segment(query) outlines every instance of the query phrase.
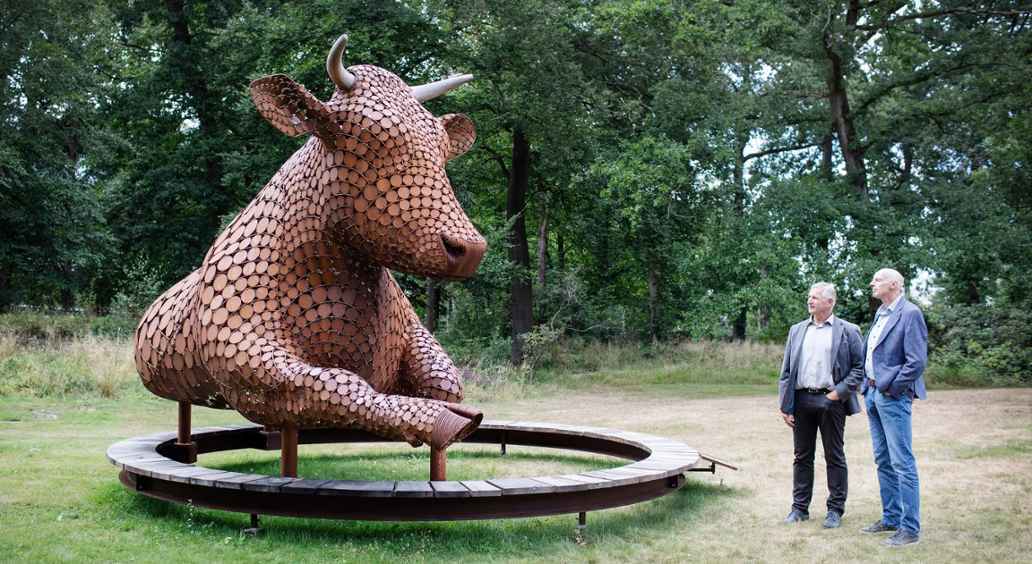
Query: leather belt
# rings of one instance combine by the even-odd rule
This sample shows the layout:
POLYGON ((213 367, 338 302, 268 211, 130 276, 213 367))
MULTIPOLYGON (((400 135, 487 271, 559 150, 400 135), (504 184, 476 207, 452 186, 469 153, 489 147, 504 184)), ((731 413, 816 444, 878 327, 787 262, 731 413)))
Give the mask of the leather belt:
POLYGON ((829 389, 817 388, 800 388, 796 391, 811 394, 819 394, 823 395, 828 393, 832 390, 829 389))

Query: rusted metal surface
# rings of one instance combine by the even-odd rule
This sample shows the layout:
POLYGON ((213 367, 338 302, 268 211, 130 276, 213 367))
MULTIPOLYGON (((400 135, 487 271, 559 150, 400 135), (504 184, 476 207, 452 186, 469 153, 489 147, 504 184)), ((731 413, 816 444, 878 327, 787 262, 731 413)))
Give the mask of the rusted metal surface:
MULTIPOLYGON (((677 441, 643 434, 588 427, 515 422, 485 422, 465 442, 494 444, 503 436, 507 444, 559 448, 610 455, 630 460, 628 464, 610 469, 565 475, 459 481, 370 481, 303 479, 243 474, 179 463, 162 456, 173 440, 168 434, 133 439, 111 446, 108 458, 121 469, 120 480, 131 490, 160 499, 246 513, 348 519, 407 521, 491 519, 585 512, 635 503, 668 494, 684 485, 684 475, 701 461, 697 451, 677 441)), ((261 427, 245 426, 199 430, 193 434, 201 454, 243 448, 267 448, 261 427)), ((315 431, 301 430, 298 435, 299 444, 318 442, 368 442, 383 441, 374 435, 356 430, 323 429, 315 431)))
POLYGON ((285 424, 281 430, 281 477, 297 477, 298 452, 298 446, 299 440, 297 427, 292 424, 285 424))
POLYGON ((446 450, 433 447, 431 447, 430 464, 430 480, 435 481, 447 481, 446 474, 447 455, 446 450))
POLYGON ((420 103, 470 79, 465 76, 411 88, 389 70, 365 64, 345 68, 342 61, 347 38, 341 36, 327 58, 327 72, 336 87, 331 99, 322 102, 285 74, 263 77, 250 84, 251 98, 262 117, 287 136, 311 136, 215 241, 198 269, 160 296, 144 315, 135 333, 135 361, 145 387, 163 398, 200 405, 235 408, 249 420, 277 429, 289 424, 299 428, 355 427, 389 439, 444 448, 473 431, 483 416, 478 410, 460 405, 463 398, 461 375, 443 349, 423 325, 388 269, 437 278, 461 279, 473 275, 486 250, 486 242, 462 210, 445 171, 446 162, 467 152, 477 137, 472 122, 463 114, 433 115, 420 103))

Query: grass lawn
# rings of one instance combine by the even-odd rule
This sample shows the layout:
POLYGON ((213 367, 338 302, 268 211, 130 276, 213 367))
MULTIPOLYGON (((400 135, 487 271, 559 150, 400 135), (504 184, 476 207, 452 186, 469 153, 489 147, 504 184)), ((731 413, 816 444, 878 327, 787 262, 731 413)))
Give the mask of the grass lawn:
MULTIPOLYGON (((70 561, 212 562, 581 561, 814 561, 907 560, 946 562, 1029 560, 1032 530, 1032 389, 933 391, 930 401, 916 403, 914 437, 921 480, 924 535, 920 545, 890 551, 857 530, 879 516, 877 485, 864 414, 848 419, 846 445, 850 468, 850 495, 842 529, 822 531, 825 489, 823 466, 819 463, 811 521, 794 527, 779 524, 791 504, 791 435, 777 414, 770 386, 657 383, 647 386, 545 386, 528 388, 522 396, 492 401, 475 392, 473 399, 490 417, 607 426, 677 438, 705 452, 742 465, 741 471, 690 475, 688 485, 673 495, 636 506, 589 513, 586 546, 572 542, 576 516, 456 523, 411 523, 341 522, 263 517, 264 535, 254 539, 240 535, 248 516, 172 505, 129 493, 118 483, 116 469, 103 458, 106 446, 122 438, 175 428, 175 404, 133 392, 116 399, 0 398, 0 560, 32 562, 70 561)), ((419 479, 426 475, 428 450, 398 445, 320 445, 301 447, 300 474, 313 477, 419 479)), ((540 449, 510 448, 510 456, 501 459, 486 447, 458 447, 450 459, 449 475, 465 479, 578 471, 621 464, 616 459, 540 449)), ((246 471, 276 472, 276 453, 240 451, 201 457, 202 464, 246 471)), ((197 426, 242 421, 234 412, 194 409, 197 426)))

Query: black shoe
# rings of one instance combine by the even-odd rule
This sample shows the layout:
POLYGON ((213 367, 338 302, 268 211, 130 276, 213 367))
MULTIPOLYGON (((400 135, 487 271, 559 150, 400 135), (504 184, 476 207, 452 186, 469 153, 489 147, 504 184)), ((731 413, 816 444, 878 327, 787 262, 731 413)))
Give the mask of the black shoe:
POLYGON ((913 544, 917 544, 920 542, 919 535, 905 530, 899 530, 893 535, 881 543, 885 546, 890 547, 899 547, 913 544))
POLYGON ((783 522, 787 524, 805 521, 809 520, 809 515, 798 510, 793 509, 784 520, 783 522))
POLYGON ((841 524, 841 514, 837 512, 833 511, 829 511, 823 523, 823 528, 830 529, 839 528, 841 524))
POLYGON ((866 527, 861 529, 861 533, 874 534, 889 532, 894 532, 899 529, 895 526, 886 525, 880 518, 879 520, 866 527))

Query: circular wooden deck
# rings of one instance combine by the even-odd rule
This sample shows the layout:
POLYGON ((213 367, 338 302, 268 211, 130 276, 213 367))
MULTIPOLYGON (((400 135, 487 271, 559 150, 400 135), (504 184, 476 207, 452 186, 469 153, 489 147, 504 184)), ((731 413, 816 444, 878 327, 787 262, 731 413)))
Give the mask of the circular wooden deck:
MULTIPOLYGON (((684 485, 684 473, 696 467, 702 459, 696 450, 675 440, 639 433, 592 427, 526 422, 486 421, 462 443, 500 444, 503 452, 510 445, 538 446, 589 452, 629 459, 632 463, 608 469, 571 474, 458 481, 376 481, 288 478, 223 471, 174 460, 176 433, 164 433, 129 439, 110 446, 107 458, 121 470, 120 479, 128 489, 154 498, 246 513, 346 519, 409 521, 487 519, 578 513, 635 503, 669 494, 684 485)), ((200 428, 191 435, 199 454, 245 448, 278 449, 259 425, 200 428)), ((386 442, 380 438, 355 430, 316 429, 300 431, 299 444, 354 442, 386 442)))

